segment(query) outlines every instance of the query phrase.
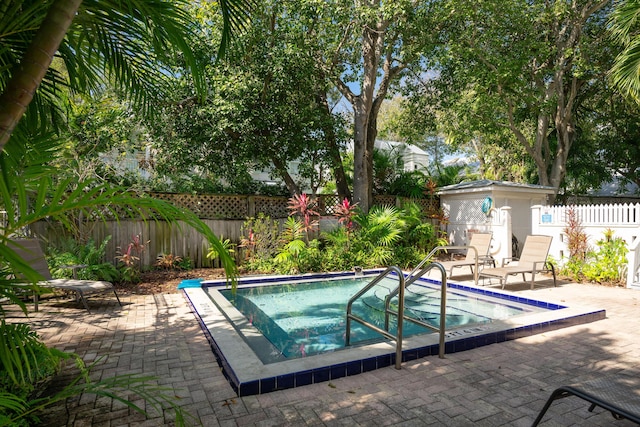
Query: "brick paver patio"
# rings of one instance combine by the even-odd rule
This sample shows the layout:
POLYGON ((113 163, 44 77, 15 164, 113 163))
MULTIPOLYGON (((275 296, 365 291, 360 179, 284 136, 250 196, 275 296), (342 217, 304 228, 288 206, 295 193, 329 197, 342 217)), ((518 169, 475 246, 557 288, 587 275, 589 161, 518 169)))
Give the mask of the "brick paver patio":
MULTIPOLYGON (((617 373, 639 372, 640 344, 639 291, 590 285, 564 284, 556 288, 538 288, 532 291, 516 286, 515 292, 537 298, 607 309, 607 319, 450 355, 443 360, 430 357, 406 363, 401 371, 390 367, 328 382, 261 395, 238 398, 224 378, 205 338, 181 294, 122 297, 122 308, 111 298, 90 300, 91 315, 73 302, 52 300, 42 303, 40 312, 30 314, 29 321, 49 345, 79 354, 88 363, 100 359, 92 374, 95 379, 124 374, 157 375, 159 384, 175 389, 176 401, 204 426, 282 426, 286 425, 411 426, 445 425, 450 426, 529 426, 551 392, 560 385, 617 373)), ((150 426, 173 425, 171 412, 159 413, 151 411, 150 420, 109 399, 86 395, 68 400, 48 410, 42 419, 48 426, 150 426)), ((569 426, 636 425, 626 421, 616 421, 599 407, 590 413, 586 402, 576 398, 567 398, 553 404, 542 425, 569 426)), ((24 321, 24 315, 9 311, 8 321, 24 321)), ((62 376, 73 374, 75 368, 67 365, 62 376)))

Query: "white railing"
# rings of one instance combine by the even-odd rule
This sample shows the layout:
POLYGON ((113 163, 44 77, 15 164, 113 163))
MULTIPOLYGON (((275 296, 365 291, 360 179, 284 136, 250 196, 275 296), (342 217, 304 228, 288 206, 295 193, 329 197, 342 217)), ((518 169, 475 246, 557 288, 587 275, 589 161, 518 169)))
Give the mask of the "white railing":
POLYGON ((566 226, 568 211, 572 209, 583 227, 600 226, 607 226, 610 228, 614 226, 628 227, 633 225, 640 226, 640 204, 606 204, 604 205, 578 205, 556 206, 538 206, 533 208, 540 208, 540 222, 547 225, 557 225, 566 226))
POLYGON ((596 242, 603 239, 605 231, 612 230, 614 236, 622 238, 626 243, 629 250, 628 259, 628 287, 640 287, 638 272, 640 267, 640 247, 639 243, 640 231, 640 204, 607 204, 603 205, 532 206, 532 234, 551 235, 553 239, 549 255, 561 263, 569 257, 568 243, 565 231, 570 209, 574 212, 582 228, 588 237, 588 245, 595 246, 596 242))

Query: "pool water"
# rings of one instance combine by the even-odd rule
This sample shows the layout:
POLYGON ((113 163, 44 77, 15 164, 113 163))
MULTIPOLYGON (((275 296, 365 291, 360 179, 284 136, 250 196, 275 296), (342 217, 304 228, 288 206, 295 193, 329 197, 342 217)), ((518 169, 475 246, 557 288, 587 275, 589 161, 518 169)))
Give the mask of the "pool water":
MULTIPOLYGON (((371 281, 372 277, 357 277, 286 284, 257 286, 237 289, 235 293, 228 289, 220 291, 246 318, 250 324, 259 330, 274 348, 266 353, 263 348, 253 348, 265 364, 288 358, 297 358, 344 349, 345 345, 346 309, 348 300, 371 281)), ((446 329, 489 323, 497 320, 534 312, 536 308, 493 299, 485 296, 457 291, 449 291, 446 303, 446 329)), ((440 285, 425 280, 421 280, 405 288, 405 317, 412 317, 436 327, 440 326, 440 285)), ((353 304, 352 313, 379 327, 384 328, 384 299, 398 284, 397 280, 385 278, 353 304)), ((351 345, 360 345, 383 340, 380 334, 356 322, 351 323, 351 345)), ((403 336, 432 333, 430 329, 405 320, 403 327, 403 336)), ((395 316, 390 316, 389 331, 395 335, 397 326, 395 316)), ((257 342, 254 347, 264 347, 264 342, 257 342)), ((397 298, 392 301, 392 307, 397 308, 397 298)))
MULTIPOLYGON (((287 276, 247 276, 239 279, 236 301, 254 309, 243 314, 221 293, 230 294, 227 281, 185 280, 180 286, 202 329, 227 380, 240 397, 329 381, 395 365, 397 355, 394 342, 377 337, 370 340, 364 334, 372 333, 359 328, 352 336, 357 344, 344 348, 344 327, 347 299, 363 285, 353 280, 354 272, 338 272, 287 276), (268 339, 254 326, 264 321, 276 333, 268 339), (310 292, 304 298, 297 292, 303 290, 310 292), (282 353, 293 354, 299 357, 287 357, 282 353), (298 312, 305 314, 301 317, 292 316, 298 312)), ((602 308, 568 307, 561 303, 535 299, 505 291, 471 285, 447 282, 447 319, 445 354, 469 350, 566 327, 605 319, 606 313, 602 308), (451 326, 464 319, 469 322, 464 326, 451 326)), ((438 322, 440 284, 429 278, 422 278, 417 286, 409 286, 406 296, 406 314, 438 322)), ((403 339, 402 362, 441 354, 438 334, 422 331, 403 339)), ((383 316, 378 310, 388 290, 377 286, 364 299, 358 310, 368 309, 374 321, 380 322, 383 316)), ((382 270, 365 271, 365 283, 374 279, 382 270)), ((440 359, 432 360, 436 368, 440 359)), ((353 321, 353 328, 361 326, 353 321)))

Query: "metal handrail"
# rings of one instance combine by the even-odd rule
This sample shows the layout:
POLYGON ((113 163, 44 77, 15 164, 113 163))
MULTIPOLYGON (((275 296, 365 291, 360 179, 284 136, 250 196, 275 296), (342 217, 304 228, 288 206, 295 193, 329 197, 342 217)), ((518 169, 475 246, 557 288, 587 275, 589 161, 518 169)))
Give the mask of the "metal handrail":
POLYGON ((401 369, 402 357, 402 334, 404 314, 404 287, 405 277, 401 270, 395 266, 391 266, 381 273, 372 281, 351 297, 347 304, 345 345, 350 346, 351 320, 354 320, 392 340, 396 340, 396 361, 395 365, 396 369, 401 369), (376 285, 388 275, 393 272, 396 273, 399 283, 399 296, 398 311, 397 315, 398 319, 398 325, 395 336, 387 331, 389 330, 384 330, 352 314, 352 306, 355 301, 376 285))
MULTIPOLYGON (((416 273, 415 269, 407 277, 403 286, 406 288, 433 268, 438 268, 441 273, 441 294, 440 317, 440 322, 439 327, 435 327, 423 321, 409 317, 403 317, 403 319, 419 325, 439 333, 439 358, 444 358, 445 350, 446 314, 446 291, 447 287, 446 270, 442 264, 435 262, 428 265, 416 273)), ((388 331, 389 325, 389 314, 396 314, 390 308, 391 299, 398 294, 399 302, 402 299, 403 310, 404 308, 404 290, 399 287, 390 292, 385 298, 385 327, 388 331)))
MULTIPOLYGON (((432 263, 418 271, 414 270, 411 274, 405 277, 402 271, 396 266, 389 267, 359 291, 351 297, 347 304, 345 345, 350 346, 351 326, 351 320, 356 321, 388 338, 396 341, 396 369, 401 369, 402 355, 403 327, 404 320, 417 324, 431 330, 439 332, 439 357, 444 359, 445 349, 446 311, 446 291, 447 287, 446 272, 441 263, 432 263), (405 318, 404 314, 405 288, 434 268, 438 268, 441 273, 441 296, 440 319, 439 327, 435 327, 423 321, 409 317, 405 318), (383 329, 359 317, 352 314, 352 304, 391 273, 396 273, 399 285, 385 297, 385 328, 383 329), (389 332, 389 314, 397 315, 397 327, 395 336, 389 332), (398 297, 398 308, 397 312, 390 309, 390 300, 397 295, 398 297)), ((424 260, 419 264, 424 266, 424 260)))

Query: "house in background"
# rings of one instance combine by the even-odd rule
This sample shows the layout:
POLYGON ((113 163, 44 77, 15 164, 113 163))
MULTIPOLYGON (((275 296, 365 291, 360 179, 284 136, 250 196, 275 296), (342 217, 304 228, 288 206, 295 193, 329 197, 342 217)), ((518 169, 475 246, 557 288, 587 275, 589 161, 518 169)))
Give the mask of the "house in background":
MULTIPOLYGON (((401 142, 376 140, 375 144, 375 148, 386 152, 392 155, 398 155, 402 160, 404 167, 404 171, 416 171, 427 172, 427 167, 429 164, 429 156, 425 151, 414 145, 401 142)), ((250 172, 251 177, 255 180, 268 185, 281 185, 282 182, 280 178, 271 174, 269 170, 256 170, 250 172)), ((298 182, 301 180, 298 174, 300 161, 293 161, 288 164, 288 171, 292 178, 298 182)), ((354 149, 352 144, 346 147, 351 151, 354 149)))
POLYGON ((114 170, 117 175, 134 174, 141 176, 144 179, 149 179, 154 165, 153 152, 151 147, 147 146, 144 151, 137 150, 127 151, 122 151, 115 148, 108 152, 104 153, 100 153, 99 158, 105 165, 114 170))
POLYGON ((429 155, 422 149, 414 145, 402 142, 377 140, 375 142, 375 148, 391 154, 395 154, 399 155, 403 162, 405 172, 416 171, 427 172, 427 167, 429 164, 429 155))

